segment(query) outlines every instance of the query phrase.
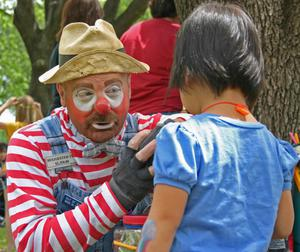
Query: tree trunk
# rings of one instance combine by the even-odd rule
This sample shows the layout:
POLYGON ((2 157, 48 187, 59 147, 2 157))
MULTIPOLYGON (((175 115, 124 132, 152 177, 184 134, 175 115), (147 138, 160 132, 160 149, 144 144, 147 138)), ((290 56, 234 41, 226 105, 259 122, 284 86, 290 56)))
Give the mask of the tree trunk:
POLYGON ((46 50, 42 48, 37 49, 37 46, 36 48, 37 52, 41 52, 41 54, 34 54, 33 58, 31 60, 32 65, 31 78, 31 84, 29 88, 29 93, 34 99, 42 104, 42 108, 43 112, 44 115, 48 115, 49 109, 52 103, 52 98, 50 88, 51 85, 46 85, 42 84, 38 81, 38 77, 44 73, 48 68, 49 56, 51 52, 51 47, 50 47, 46 50))
POLYGON ((41 102, 43 114, 48 112, 51 101, 51 95, 49 91, 49 86, 43 85, 38 81, 38 77, 48 69, 48 64, 51 52, 55 42, 55 35, 59 23, 59 19, 64 1, 49 0, 45 0, 45 28, 41 29, 36 21, 35 16, 33 2, 32 0, 18 0, 17 5, 14 11, 14 23, 22 38, 28 53, 31 63, 32 68, 31 77, 31 82, 29 88, 29 93, 36 101, 41 102))
MULTIPOLYGON (((261 39, 265 62, 265 70, 266 82, 264 90, 259 99, 253 111, 257 119, 268 126, 269 129, 276 135, 282 138, 288 139, 288 131, 299 131, 300 121, 299 100, 300 90, 300 10, 299 0, 241 0, 239 1, 217 1, 220 2, 237 2, 242 6, 244 6, 247 11, 252 17, 259 31, 261 39)), ((198 4, 205 2, 200 0, 175 0, 177 9, 181 20, 184 20, 198 4)))

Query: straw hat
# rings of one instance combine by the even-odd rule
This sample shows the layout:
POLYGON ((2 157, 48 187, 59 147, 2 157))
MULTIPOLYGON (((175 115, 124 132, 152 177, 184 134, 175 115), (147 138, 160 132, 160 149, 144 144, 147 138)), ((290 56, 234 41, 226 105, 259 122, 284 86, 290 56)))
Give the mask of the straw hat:
POLYGON ((123 45, 116 35, 114 29, 111 24, 103 20, 98 19, 93 27, 81 22, 68 24, 63 30, 59 46, 59 64, 48 71, 39 77, 39 81, 46 84, 55 83, 60 83, 94 74, 114 72, 123 73, 140 73, 149 71, 149 66, 146 64, 135 59, 124 52, 123 45))

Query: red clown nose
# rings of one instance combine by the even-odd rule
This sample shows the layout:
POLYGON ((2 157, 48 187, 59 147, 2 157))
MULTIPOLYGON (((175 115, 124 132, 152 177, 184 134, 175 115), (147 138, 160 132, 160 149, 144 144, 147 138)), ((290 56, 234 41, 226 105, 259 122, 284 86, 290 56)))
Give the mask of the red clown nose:
POLYGON ((102 97, 100 98, 96 101, 95 106, 96 111, 100 114, 106 114, 111 111, 111 108, 109 102, 104 98, 102 97))

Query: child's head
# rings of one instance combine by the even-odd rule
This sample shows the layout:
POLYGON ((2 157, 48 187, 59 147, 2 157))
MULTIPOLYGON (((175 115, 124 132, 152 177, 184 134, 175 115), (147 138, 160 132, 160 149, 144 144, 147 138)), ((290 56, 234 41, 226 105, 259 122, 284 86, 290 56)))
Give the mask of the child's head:
POLYGON ((19 122, 31 123, 40 119, 41 119, 40 114, 41 116, 40 109, 40 108, 31 96, 27 95, 19 98, 18 97, 18 102, 16 106, 16 118, 15 120, 19 122))
POLYGON ((239 88, 245 97, 249 106, 253 106, 261 89, 264 77, 264 69, 263 56, 257 31, 251 19, 239 6, 232 4, 208 3, 199 6, 185 21, 182 26, 177 38, 175 53, 170 83, 171 87, 175 87, 184 90, 186 81, 188 79, 196 80, 200 83, 206 83, 215 96, 219 96, 222 92, 228 88, 239 88))

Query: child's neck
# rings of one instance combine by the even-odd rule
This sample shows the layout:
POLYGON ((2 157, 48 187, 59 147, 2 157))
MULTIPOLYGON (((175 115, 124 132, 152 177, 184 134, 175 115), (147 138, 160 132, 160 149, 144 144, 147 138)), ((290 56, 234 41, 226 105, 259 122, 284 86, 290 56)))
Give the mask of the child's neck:
POLYGON ((227 117, 244 121, 255 122, 257 121, 253 116, 249 110, 247 104, 246 106, 246 101, 243 95, 239 89, 226 89, 220 96, 216 97, 209 97, 203 102, 202 107, 202 113, 208 113, 222 115, 227 117))

